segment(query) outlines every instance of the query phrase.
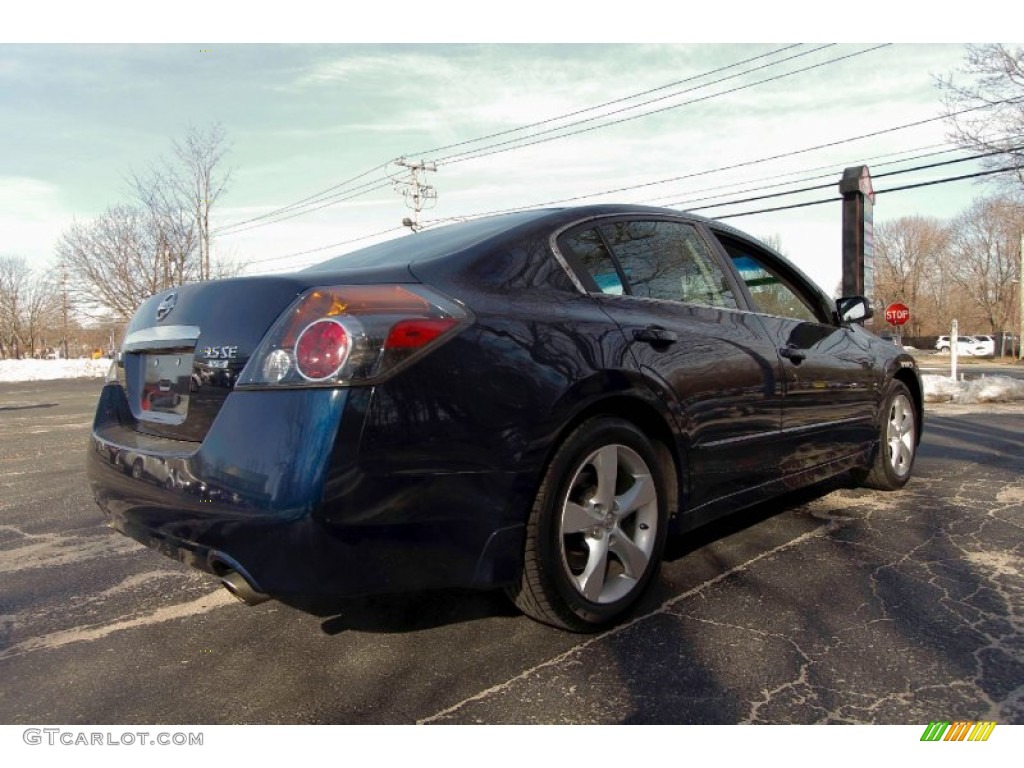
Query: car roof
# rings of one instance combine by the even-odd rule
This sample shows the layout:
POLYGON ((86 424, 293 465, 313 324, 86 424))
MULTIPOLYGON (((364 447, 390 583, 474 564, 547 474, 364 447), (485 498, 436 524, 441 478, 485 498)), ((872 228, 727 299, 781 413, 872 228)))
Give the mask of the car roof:
MULTIPOLYGON (((703 217, 670 209, 646 206, 605 204, 573 207, 538 209, 500 214, 423 230, 341 255, 307 268, 304 272, 314 272, 408 264, 431 260, 471 249, 484 244, 499 245, 504 241, 511 242, 539 231, 551 231, 562 225, 594 216, 643 213, 680 218, 692 221, 710 221, 703 217)), ((733 229, 739 236, 750 237, 733 229)))
POLYGON ((390 267, 408 267, 460 254, 471 258, 496 250, 510 249, 530 237, 546 237, 562 228, 597 217, 648 215, 704 224, 717 233, 729 235, 739 240, 754 243, 771 253, 788 271, 816 289, 823 306, 829 302, 827 293, 786 257, 749 234, 722 222, 685 211, 659 207, 623 204, 596 204, 592 205, 538 209, 505 213, 423 230, 335 257, 302 270, 305 274, 328 273, 347 274, 390 267))

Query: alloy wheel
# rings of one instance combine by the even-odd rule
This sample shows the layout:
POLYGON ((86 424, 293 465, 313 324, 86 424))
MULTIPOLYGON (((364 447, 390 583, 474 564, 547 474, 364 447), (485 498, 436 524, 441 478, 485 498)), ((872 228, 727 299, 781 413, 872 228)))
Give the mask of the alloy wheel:
POLYGON ((907 476, 911 470, 914 456, 915 444, 915 417, 913 407, 908 397, 903 394, 899 394, 893 399, 890 409, 887 427, 887 437, 889 461, 893 472, 900 478, 907 476))
POLYGON ((656 544, 658 531, 658 500, 656 483, 646 462, 636 451, 625 445, 614 444, 601 447, 585 458, 576 469, 561 509, 560 538, 562 564, 571 584, 589 602, 601 604, 612 603, 630 594, 639 584, 647 571, 656 544))

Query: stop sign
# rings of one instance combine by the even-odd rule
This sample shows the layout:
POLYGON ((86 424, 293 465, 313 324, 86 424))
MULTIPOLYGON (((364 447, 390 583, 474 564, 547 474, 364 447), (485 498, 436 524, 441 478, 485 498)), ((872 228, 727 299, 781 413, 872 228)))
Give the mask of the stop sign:
POLYGON ((910 316, 909 308, 905 305, 897 302, 889 305, 885 310, 885 319, 889 324, 901 326, 909 320, 910 316))

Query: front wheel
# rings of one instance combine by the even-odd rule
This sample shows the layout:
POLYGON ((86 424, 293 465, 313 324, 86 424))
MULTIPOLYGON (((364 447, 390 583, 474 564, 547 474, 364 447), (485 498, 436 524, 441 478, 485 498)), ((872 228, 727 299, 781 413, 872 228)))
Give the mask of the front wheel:
POLYGON ((907 387, 901 381, 893 381, 883 407, 879 429, 880 443, 871 466, 861 471, 856 478, 861 485, 882 490, 895 490, 903 487, 910 478, 916 453, 919 421, 913 400, 907 387))
POLYGON ((659 568, 666 533, 667 507, 666 484, 658 454, 646 436, 632 424, 617 418, 599 417, 583 423, 563 442, 550 463, 532 510, 528 525, 523 569, 519 583, 508 590, 512 599, 523 612, 540 621, 574 631, 594 631, 616 620, 638 600, 659 568))

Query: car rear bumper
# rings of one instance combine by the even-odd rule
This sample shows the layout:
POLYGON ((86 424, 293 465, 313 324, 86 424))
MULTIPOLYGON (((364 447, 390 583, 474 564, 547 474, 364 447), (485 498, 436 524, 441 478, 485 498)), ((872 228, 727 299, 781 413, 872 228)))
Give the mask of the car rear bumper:
POLYGON ((103 389, 92 432, 87 474, 96 500, 113 528, 164 554, 220 577, 233 570, 242 574, 253 589, 274 596, 332 595, 340 596, 457 586, 488 588, 511 581, 519 571, 524 520, 507 520, 506 505, 496 505, 519 481, 513 473, 479 469, 452 471, 423 465, 421 456, 412 468, 363 466, 358 455, 371 389, 313 389, 282 391, 233 391, 200 444, 144 435, 135 429, 122 387, 111 383, 103 389))

